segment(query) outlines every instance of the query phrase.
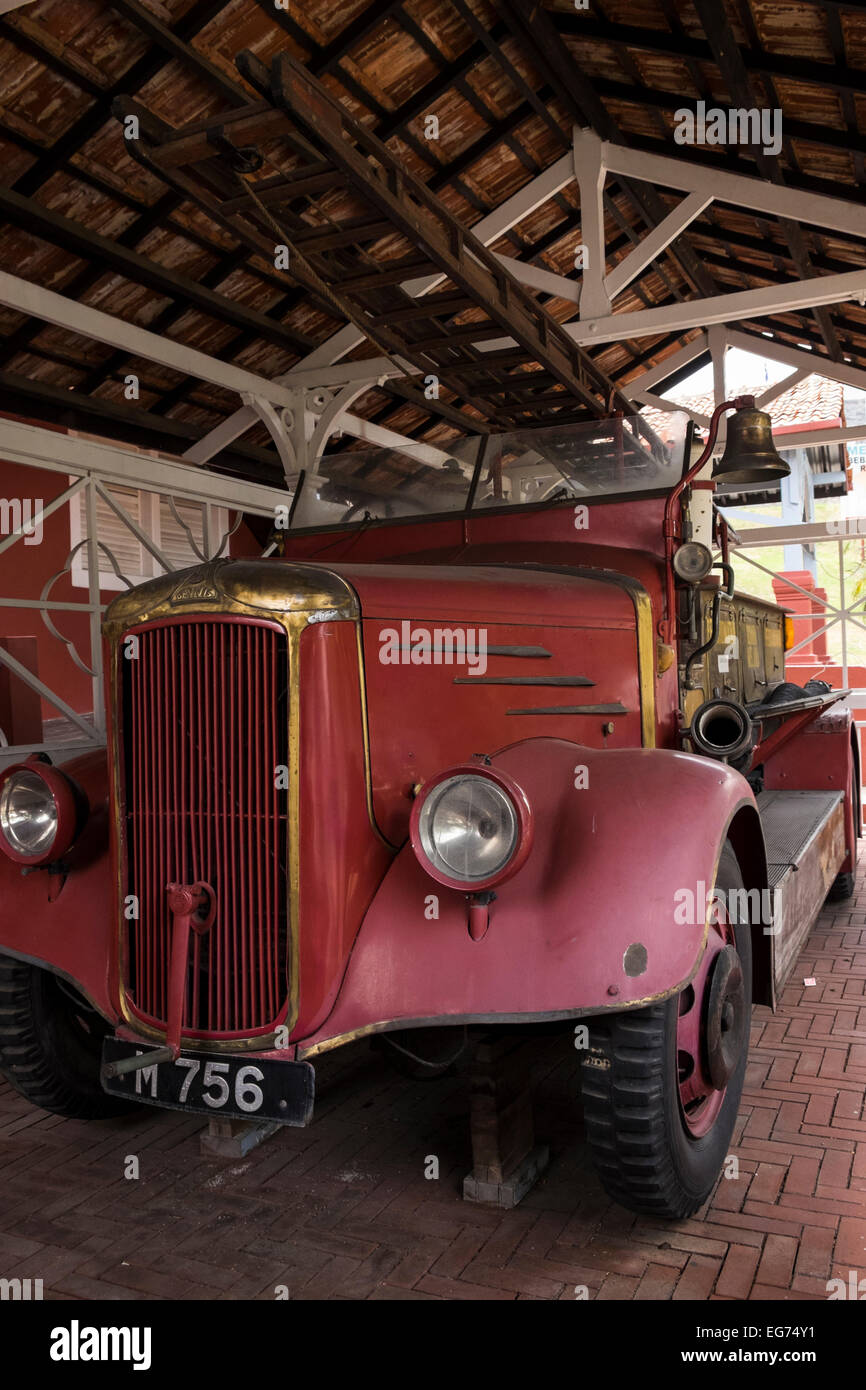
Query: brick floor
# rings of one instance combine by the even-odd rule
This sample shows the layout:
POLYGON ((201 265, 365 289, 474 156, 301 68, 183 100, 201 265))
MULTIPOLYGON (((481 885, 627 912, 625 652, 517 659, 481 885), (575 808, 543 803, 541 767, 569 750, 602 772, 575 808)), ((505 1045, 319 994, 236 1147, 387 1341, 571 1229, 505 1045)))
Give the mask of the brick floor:
POLYGON ((739 1161, 739 1177, 721 1179, 710 1201, 692 1220, 668 1223, 638 1217, 609 1202, 596 1180, 583 1143, 574 1051, 567 1036, 539 1040, 535 1047, 537 1132, 552 1150, 551 1167, 518 1209, 506 1213, 465 1204, 459 1194, 470 1159, 464 1077, 423 1084, 404 1080, 367 1042, 344 1048, 319 1060, 317 1117, 310 1130, 284 1130, 240 1161, 214 1161, 199 1156, 200 1119, 152 1110, 130 1120, 87 1124, 46 1116, 0 1082, 0 1277, 42 1278, 47 1298, 58 1299, 306 1299, 574 1299, 579 1288, 591 1299, 825 1299, 830 1277, 866 1276, 866 873, 861 873, 856 898, 822 913, 774 1016, 762 1008, 755 1013, 747 1081, 731 1151, 739 1161), (126 1159, 138 1156, 141 1176, 125 1178, 126 1159), (439 1158, 439 1179, 424 1178, 430 1155, 439 1158))

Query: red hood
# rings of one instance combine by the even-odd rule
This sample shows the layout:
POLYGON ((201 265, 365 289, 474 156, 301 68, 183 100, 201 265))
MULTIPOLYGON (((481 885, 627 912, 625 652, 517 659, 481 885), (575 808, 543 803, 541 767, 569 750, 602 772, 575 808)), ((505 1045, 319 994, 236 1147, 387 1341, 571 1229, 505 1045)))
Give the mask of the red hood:
POLYGON ((320 567, 342 577, 358 594, 364 619, 405 617, 418 621, 458 616, 473 623, 550 623, 558 626, 617 627, 634 625, 634 610, 627 591, 601 579, 515 566, 466 566, 324 563, 320 567))

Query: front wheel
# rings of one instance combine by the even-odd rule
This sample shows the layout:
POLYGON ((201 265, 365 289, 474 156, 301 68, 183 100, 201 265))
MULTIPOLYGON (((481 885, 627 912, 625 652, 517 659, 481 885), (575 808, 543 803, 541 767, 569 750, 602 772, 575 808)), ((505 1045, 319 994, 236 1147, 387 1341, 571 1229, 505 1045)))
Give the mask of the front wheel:
POLYGON ((0 1071, 20 1094, 40 1108, 68 1117, 93 1119, 117 1116, 138 1109, 134 1104, 105 1093, 99 1082, 102 1040, 110 1028, 67 982, 45 970, 15 959, 0 956, 0 1071))
POLYGON ((720 858, 706 947, 694 978, 679 995, 650 1007, 591 1020, 589 1044, 581 1069, 587 1141, 604 1188, 619 1203, 643 1214, 678 1219, 691 1215, 709 1196, 726 1159, 743 1087, 747 1059, 751 1008, 751 940, 743 881, 733 849, 727 843, 720 858))

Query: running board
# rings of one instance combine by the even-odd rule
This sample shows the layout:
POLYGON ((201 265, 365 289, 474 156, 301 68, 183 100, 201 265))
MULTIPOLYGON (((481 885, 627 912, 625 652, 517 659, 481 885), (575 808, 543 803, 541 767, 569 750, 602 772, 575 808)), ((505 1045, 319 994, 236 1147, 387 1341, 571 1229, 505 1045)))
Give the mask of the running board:
POLYGON ((777 997, 790 976, 799 954, 846 856, 843 792, 780 791, 763 791, 757 798, 765 838, 770 894, 774 909, 771 935, 774 983, 777 997))

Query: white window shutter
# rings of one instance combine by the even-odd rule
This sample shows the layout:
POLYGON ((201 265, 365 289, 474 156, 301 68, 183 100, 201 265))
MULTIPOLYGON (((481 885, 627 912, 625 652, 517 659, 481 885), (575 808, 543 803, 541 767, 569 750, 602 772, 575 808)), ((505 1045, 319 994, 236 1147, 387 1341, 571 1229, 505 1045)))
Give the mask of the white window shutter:
MULTIPOLYGON (((112 484, 103 485, 162 555, 174 571, 202 562, 191 541, 189 532, 199 552, 204 553, 204 504, 176 498, 174 507, 180 522, 175 518, 166 496, 112 484)), ((98 540, 110 549, 123 576, 133 585, 163 573, 165 569, 116 513, 105 499, 97 493, 96 506, 98 540)), ((72 548, 86 536, 86 503, 83 491, 70 502, 70 539, 72 548)), ((127 586, 116 574, 104 549, 99 549, 100 588, 121 591, 127 586)), ((74 557, 72 565, 72 582, 77 587, 88 587, 88 548, 82 545, 74 557)), ((222 508, 212 508, 214 528, 213 545, 219 544, 227 525, 227 512, 222 508)))

